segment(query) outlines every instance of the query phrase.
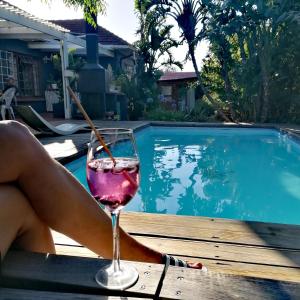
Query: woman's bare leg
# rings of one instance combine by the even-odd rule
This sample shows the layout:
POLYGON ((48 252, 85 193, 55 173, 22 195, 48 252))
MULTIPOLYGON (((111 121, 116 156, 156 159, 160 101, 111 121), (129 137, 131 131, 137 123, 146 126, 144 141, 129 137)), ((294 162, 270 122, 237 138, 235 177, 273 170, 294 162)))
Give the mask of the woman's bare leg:
MULTIPOLYGON (((100 210, 96 202, 72 175, 62 166, 51 158, 38 141, 29 131, 27 128, 19 123, 18 122, 0 122, 0 183, 16 183, 29 201, 31 206, 40 220, 48 226, 58 231, 67 235, 98 254, 107 258, 111 258, 112 254, 112 239, 111 220, 104 211, 100 210)), ((120 234, 121 255, 123 259, 160 263, 162 258, 160 253, 152 250, 141 244, 135 240, 121 229, 120 234)), ((7 238, 11 239, 15 231, 7 238)), ((16 229, 19 225, 15 225, 16 229)))
POLYGON ((30 251, 50 253, 54 253, 55 249, 50 230, 37 216, 28 201, 19 189, 12 185, 4 184, 0 184, 0 251, 2 260, 9 247, 13 244, 17 247, 30 251))

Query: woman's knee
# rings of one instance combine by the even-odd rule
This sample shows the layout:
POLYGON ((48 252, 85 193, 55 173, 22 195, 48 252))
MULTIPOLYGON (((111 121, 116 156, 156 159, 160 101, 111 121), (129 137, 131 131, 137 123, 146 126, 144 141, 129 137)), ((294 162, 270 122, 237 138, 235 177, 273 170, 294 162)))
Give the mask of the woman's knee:
POLYGON ((0 124, 0 130, 4 132, 8 135, 13 135, 23 133, 23 134, 29 131, 27 127, 19 122, 17 121, 11 120, 7 120, 5 121, 1 121, 0 124))
MULTIPOLYGON (((39 160, 45 159, 46 154, 44 149, 27 127, 18 122, 14 121, 7 121, 3 122, 0 122, 0 162, 3 168, 7 169, 12 168, 16 169, 21 172, 26 168, 33 165, 32 163, 39 160)), ((0 180, 1 183, 1 177, 0 180)))
POLYGON ((31 157, 35 155, 35 152, 31 140, 33 140, 31 134, 27 128, 21 124, 17 122, 13 121, 0 121, 0 167, 0 183, 4 183, 11 182, 18 180, 19 176, 23 171, 31 162, 31 157))
POLYGON ((8 120, 10 121, 1 121, 0 124, 0 140, 4 140, 4 144, 9 144, 10 142, 14 142, 15 144, 22 143, 24 147, 24 143, 29 137, 33 138, 28 128, 22 124, 16 121, 8 120))
POLYGON ((15 156, 15 159, 17 159, 21 153, 26 154, 27 150, 31 150, 34 140, 33 136, 27 127, 16 121, 2 121, 0 124, 0 141, 1 147, 0 152, 8 157, 13 154, 16 155, 18 152, 18 156, 15 156))

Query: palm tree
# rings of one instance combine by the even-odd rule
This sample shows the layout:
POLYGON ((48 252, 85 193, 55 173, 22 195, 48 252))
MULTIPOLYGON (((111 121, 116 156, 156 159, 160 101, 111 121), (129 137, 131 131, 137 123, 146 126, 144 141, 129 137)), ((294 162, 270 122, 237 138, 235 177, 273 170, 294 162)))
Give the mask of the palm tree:
POLYGON ((221 117, 226 121, 230 122, 229 118, 225 115, 223 111, 220 103, 211 96, 207 88, 203 83, 195 55, 195 51, 197 46, 200 42, 206 38, 206 28, 205 24, 207 9, 207 1, 195 0, 157 0, 151 2, 155 3, 159 7, 162 14, 166 16, 169 16, 175 20, 182 33, 182 39, 187 43, 188 47, 188 56, 191 58, 196 75, 198 80, 198 84, 203 93, 211 103, 218 112, 221 117), (203 27, 198 31, 198 25, 200 28, 200 23, 203 27))
POLYGON ((182 64, 178 61, 175 60, 172 54, 171 49, 178 46, 178 42, 171 38, 171 33, 172 25, 166 25, 162 16, 159 12, 154 10, 152 11, 146 10, 143 5, 143 1, 137 0, 135 2, 135 7, 139 21, 139 28, 137 32, 140 36, 139 40, 134 44, 138 50, 139 56, 142 61, 144 67, 144 71, 150 76, 154 74, 157 70, 163 66, 171 66, 175 65, 181 69, 182 69, 182 64))

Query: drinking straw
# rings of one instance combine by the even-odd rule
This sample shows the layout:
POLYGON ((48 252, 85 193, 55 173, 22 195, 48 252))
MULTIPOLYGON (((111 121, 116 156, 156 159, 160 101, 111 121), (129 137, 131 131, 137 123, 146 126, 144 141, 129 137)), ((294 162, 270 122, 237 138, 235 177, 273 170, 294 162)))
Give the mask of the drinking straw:
POLYGON ((104 141, 91 120, 86 112, 82 106, 79 100, 73 91, 70 87, 71 86, 67 86, 67 88, 73 100, 77 105, 79 109, 83 115, 89 125, 94 132, 101 145, 102 145, 105 151, 109 156, 112 161, 113 161, 115 167, 116 164, 116 161, 114 157, 112 155, 110 151, 107 147, 104 141))
MULTIPOLYGON (((111 152, 108 148, 101 136, 99 132, 97 130, 95 126, 82 106, 79 100, 69 85, 67 88, 73 101, 74 101, 83 115, 85 119, 91 128, 94 132, 101 145, 102 145, 106 153, 108 154, 114 165, 115 166, 116 165, 116 161, 111 152)), ((137 187, 137 183, 129 176, 126 170, 125 170, 122 172, 124 176, 133 186, 137 187)))

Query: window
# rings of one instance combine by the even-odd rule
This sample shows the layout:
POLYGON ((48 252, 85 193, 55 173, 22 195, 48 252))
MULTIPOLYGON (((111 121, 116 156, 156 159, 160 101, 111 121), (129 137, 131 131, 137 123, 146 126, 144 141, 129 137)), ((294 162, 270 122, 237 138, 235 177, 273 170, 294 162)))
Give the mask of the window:
POLYGON ((6 82, 6 78, 13 75, 13 53, 11 52, 0 50, 0 90, 3 90, 6 82))
POLYGON ((17 75, 18 86, 19 90, 19 94, 22 96, 38 96, 41 94, 40 89, 39 75, 40 73, 40 66, 39 61, 29 56, 18 55, 16 53, 14 56, 14 62, 17 75))
POLYGON ((172 86, 161 86, 162 94, 165 96, 172 96, 172 86))
POLYGON ((16 79, 16 84, 18 87, 20 96, 41 96, 40 81, 40 68, 41 68, 39 60, 36 59, 30 56, 21 55, 8 51, 0 50, 0 90, 3 90, 5 86, 6 80, 8 76, 12 76, 16 79))

